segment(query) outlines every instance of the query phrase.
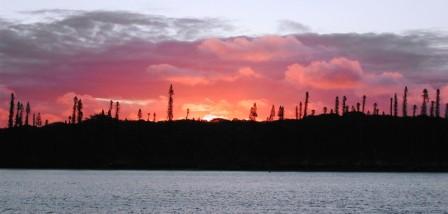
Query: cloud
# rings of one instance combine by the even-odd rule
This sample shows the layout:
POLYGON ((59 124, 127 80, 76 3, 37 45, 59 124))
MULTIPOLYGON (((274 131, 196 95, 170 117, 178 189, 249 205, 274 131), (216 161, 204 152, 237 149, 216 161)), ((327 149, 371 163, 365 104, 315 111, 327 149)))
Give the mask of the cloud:
POLYGON ((208 39, 204 41, 199 45, 199 49, 203 52, 213 54, 224 60, 242 61, 261 62, 271 60, 282 60, 282 59, 300 56, 301 51, 306 53, 307 49, 301 42, 295 38, 290 36, 283 37, 279 36, 262 36, 264 37, 252 38, 243 37, 231 38, 226 40, 220 39, 208 39))
POLYGON ((281 20, 279 21, 278 22, 278 30, 277 28, 278 33, 282 34, 301 33, 306 33, 311 31, 311 29, 310 27, 298 22, 290 20, 281 20))
POLYGON ((313 62, 307 66, 303 66, 299 64, 290 65, 285 73, 285 79, 301 86, 309 86, 320 89, 348 89, 360 87, 364 72, 359 62, 350 60, 345 58, 335 58, 327 62, 325 61, 317 61, 313 62))

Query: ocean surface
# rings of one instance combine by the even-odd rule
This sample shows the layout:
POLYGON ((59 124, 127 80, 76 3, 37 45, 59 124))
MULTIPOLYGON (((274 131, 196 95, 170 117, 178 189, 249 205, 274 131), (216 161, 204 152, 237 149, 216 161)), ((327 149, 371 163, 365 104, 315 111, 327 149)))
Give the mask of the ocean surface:
POLYGON ((0 213, 172 213, 448 213, 448 173, 346 173, 324 172, 236 172, 204 171, 95 171, 73 170, 0 170, 0 213))

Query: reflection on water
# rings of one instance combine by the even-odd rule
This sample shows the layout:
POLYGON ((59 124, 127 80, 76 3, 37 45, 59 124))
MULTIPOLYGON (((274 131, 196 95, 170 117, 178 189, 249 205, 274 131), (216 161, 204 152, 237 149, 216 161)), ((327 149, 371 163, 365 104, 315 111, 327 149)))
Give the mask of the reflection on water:
POLYGON ((444 212, 448 211, 448 174, 426 173, 336 173, 290 172, 213 172, 191 171, 74 171, 52 170, 0 170, 0 213, 41 213, 46 212, 67 213, 109 213, 113 212, 164 213, 328 213, 369 213, 444 212))

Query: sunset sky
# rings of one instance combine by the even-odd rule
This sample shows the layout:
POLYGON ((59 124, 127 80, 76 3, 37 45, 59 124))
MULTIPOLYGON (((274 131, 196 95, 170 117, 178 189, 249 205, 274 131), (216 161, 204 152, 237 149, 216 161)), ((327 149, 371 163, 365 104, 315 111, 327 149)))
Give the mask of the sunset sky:
POLYGON ((70 115, 72 99, 75 95, 83 99, 86 116, 107 108, 109 100, 119 100, 122 105, 121 118, 135 119, 139 107, 145 113, 156 112, 160 120, 166 119, 168 89, 171 82, 174 87, 174 118, 184 118, 189 107, 191 117, 248 118, 250 106, 256 101, 259 111, 259 120, 265 120, 272 105, 285 105, 286 117, 293 118, 295 105, 304 99, 305 90, 310 92, 311 109, 322 112, 323 105, 333 109, 334 97, 346 95, 350 105, 360 101, 363 94, 368 96, 367 102, 369 110, 376 101, 382 110, 387 110, 389 99, 396 91, 400 101, 405 84, 410 88, 410 104, 421 104, 421 90, 427 87, 433 100, 436 88, 441 88, 443 104, 448 101, 448 0, 379 0, 362 1, 352 0, 330 1, 318 0, 278 1, 213 1, 135 0, 131 1, 91 0, 64 1, 50 0, 0 0, 0 127, 4 127, 8 113, 9 95, 13 91, 22 102, 30 101, 33 111, 43 112, 43 117, 51 122, 63 121, 70 115))

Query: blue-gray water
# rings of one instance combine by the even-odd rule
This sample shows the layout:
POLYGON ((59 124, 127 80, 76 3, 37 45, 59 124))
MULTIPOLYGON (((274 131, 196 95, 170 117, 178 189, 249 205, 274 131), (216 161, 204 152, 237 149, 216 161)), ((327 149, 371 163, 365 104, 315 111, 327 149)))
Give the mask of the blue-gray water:
POLYGON ((131 212, 142 213, 420 213, 448 213, 448 174, 426 173, 337 173, 325 172, 321 173, 307 172, 234 172, 146 171, 84 171, 44 170, 0 170, 0 213, 45 213, 49 212, 62 213, 127 213, 131 212))

